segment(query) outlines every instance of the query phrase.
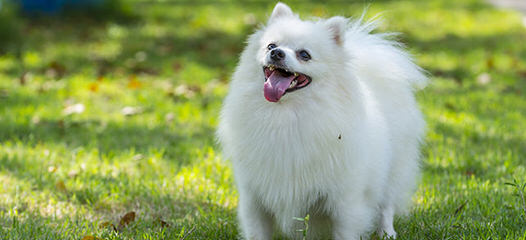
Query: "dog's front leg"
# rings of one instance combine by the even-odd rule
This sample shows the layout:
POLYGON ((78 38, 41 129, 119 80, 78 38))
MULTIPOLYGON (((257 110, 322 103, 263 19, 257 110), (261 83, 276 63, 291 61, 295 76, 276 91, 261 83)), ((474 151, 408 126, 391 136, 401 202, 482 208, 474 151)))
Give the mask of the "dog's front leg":
POLYGON ((238 215, 241 224, 241 228, 243 235, 244 239, 249 240, 270 240, 272 237, 273 226, 271 217, 264 209, 254 198, 250 193, 244 191, 240 191, 238 215))
POLYGON ((371 223, 374 218, 375 210, 363 200, 350 199, 346 200, 343 199, 335 203, 336 210, 332 217, 333 227, 333 233, 334 239, 339 240, 358 240, 366 236, 360 236, 360 233, 366 232, 371 223))

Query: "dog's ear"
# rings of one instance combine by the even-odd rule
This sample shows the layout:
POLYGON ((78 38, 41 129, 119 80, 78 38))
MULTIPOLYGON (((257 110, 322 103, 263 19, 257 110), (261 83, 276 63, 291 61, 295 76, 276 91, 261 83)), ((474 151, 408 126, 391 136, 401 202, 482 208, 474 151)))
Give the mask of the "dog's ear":
POLYGON ((274 8, 272 13, 270 17, 269 16, 268 24, 272 23, 274 21, 279 18, 286 17, 290 17, 294 15, 290 7, 283 3, 279 2, 278 2, 274 8))
POLYGON ((346 18, 340 16, 336 16, 326 20, 325 24, 337 45, 342 46, 344 42, 345 32, 346 27, 348 22, 346 18))

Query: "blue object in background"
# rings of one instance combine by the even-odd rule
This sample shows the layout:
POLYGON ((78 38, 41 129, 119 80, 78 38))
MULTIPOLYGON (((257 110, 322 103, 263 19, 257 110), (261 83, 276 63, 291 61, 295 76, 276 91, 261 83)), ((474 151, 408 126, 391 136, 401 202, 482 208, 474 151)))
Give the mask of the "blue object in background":
POLYGON ((84 7, 94 7, 101 6, 105 0, 19 0, 21 9, 23 12, 31 14, 36 13, 46 14, 51 15, 57 14, 63 11, 65 6, 75 9, 80 9, 84 7))

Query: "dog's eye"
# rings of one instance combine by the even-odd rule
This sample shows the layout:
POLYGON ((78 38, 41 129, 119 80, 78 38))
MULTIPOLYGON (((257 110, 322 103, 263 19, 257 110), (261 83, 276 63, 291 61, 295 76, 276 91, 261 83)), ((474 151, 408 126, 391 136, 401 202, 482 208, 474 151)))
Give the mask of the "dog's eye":
POLYGON ((311 57, 309 53, 306 50, 302 50, 298 52, 298 55, 302 60, 307 61, 311 59, 311 57))
POLYGON ((277 45, 273 43, 272 43, 268 45, 267 48, 269 50, 271 50, 277 47, 277 45))

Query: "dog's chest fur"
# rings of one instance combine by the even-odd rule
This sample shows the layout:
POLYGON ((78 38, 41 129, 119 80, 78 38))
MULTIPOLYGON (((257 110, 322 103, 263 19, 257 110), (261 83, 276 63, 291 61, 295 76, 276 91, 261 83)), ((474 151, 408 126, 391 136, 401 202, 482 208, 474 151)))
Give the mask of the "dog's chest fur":
POLYGON ((238 183, 245 185, 243 189, 249 189, 258 200, 275 218, 278 225, 283 229, 294 229, 295 221, 292 217, 304 217, 306 213, 313 214, 323 214, 332 208, 327 200, 333 191, 340 191, 338 187, 345 188, 341 178, 351 178, 349 168, 359 171, 359 166, 353 166, 352 156, 361 152, 353 142, 360 141, 353 138, 353 131, 360 131, 353 127, 352 116, 345 115, 346 111, 340 111, 332 106, 325 106, 317 102, 318 109, 283 109, 284 106, 260 106, 256 105, 252 108, 237 108, 232 119, 234 125, 243 124, 243 126, 231 131, 234 135, 236 149, 233 153, 234 166, 237 179, 244 179, 238 183))

